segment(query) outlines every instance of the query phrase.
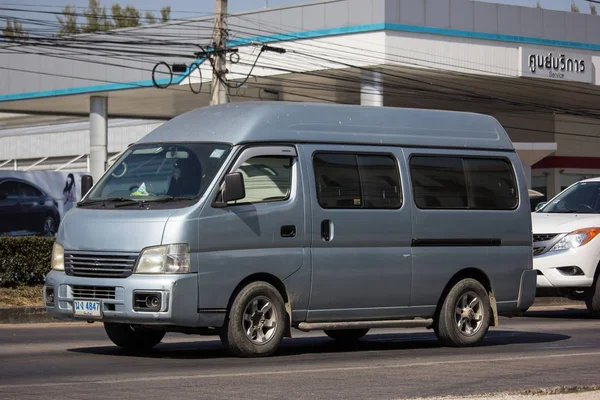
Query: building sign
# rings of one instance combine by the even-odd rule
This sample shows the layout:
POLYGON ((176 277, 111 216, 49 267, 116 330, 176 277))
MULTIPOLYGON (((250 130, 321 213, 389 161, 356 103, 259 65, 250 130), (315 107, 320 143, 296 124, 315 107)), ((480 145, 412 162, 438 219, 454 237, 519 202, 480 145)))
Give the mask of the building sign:
POLYGON ((552 50, 526 47, 519 47, 519 76, 524 77, 533 77, 547 79, 588 83, 594 83, 594 72, 591 55, 571 52, 563 49, 556 49, 552 50))

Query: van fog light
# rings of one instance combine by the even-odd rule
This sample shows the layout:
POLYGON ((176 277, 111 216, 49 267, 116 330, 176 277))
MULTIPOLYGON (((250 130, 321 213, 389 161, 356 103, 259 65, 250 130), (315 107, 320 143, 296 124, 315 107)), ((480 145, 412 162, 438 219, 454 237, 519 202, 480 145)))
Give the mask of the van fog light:
POLYGON ((157 312, 161 311, 162 305, 162 294, 157 292, 134 292, 133 305, 134 311, 147 312, 157 312))
POLYGON ((46 299, 46 305, 49 306, 54 306, 54 300, 55 302, 54 295, 54 290, 52 287, 48 287, 47 286, 45 295, 46 299))

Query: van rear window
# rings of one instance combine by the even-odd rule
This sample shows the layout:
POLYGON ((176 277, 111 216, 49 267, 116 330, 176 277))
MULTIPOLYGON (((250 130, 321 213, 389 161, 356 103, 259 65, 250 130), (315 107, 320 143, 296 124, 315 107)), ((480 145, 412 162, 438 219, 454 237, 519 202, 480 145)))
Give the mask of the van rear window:
POLYGON ((392 209, 401 208, 402 198, 397 162, 392 156, 384 155, 341 153, 317 153, 314 157, 313 161, 317 186, 317 195, 319 203, 323 208, 374 209, 392 209))
POLYGON ((484 210, 511 210, 516 208, 518 204, 518 190, 511 164, 508 160, 493 158, 468 157, 413 156, 410 160, 411 177, 415 204, 422 209, 461 209, 484 210))

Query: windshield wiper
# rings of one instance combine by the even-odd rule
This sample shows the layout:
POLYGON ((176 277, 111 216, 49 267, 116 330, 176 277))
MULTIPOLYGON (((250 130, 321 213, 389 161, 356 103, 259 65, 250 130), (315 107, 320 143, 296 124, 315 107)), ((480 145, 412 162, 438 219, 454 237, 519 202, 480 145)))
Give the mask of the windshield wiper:
MULTIPOLYGON (((91 205, 102 204, 104 207, 107 202, 115 202, 124 203, 128 205, 131 204, 136 204, 139 202, 134 200, 126 198, 120 197, 114 197, 116 198, 111 198, 96 200, 91 200, 81 201, 77 203, 77 206, 86 206, 91 205)), ((116 208, 119 205, 115 205, 116 208)))
POLYGON ((138 201, 136 200, 124 198, 120 198, 119 201, 120 203, 114 205, 114 208, 127 207, 133 205, 139 205, 141 209, 142 208, 143 208, 145 201, 143 200, 138 201))
POLYGON ((176 201, 185 200, 194 200, 195 198, 196 197, 188 196, 177 197, 173 196, 167 196, 169 197, 158 198, 160 199, 152 200, 148 201, 148 203, 160 203, 176 201))

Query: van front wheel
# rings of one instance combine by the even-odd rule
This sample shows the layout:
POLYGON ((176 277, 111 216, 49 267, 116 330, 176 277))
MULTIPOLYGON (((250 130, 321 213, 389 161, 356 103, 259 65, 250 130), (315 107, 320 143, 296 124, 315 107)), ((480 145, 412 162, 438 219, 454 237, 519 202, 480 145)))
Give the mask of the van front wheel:
POLYGON ((128 351, 144 351, 149 350, 161 342, 165 335, 164 331, 139 328, 128 324, 112 323, 104 323, 104 328, 110 340, 116 345, 128 351))
POLYGON ((490 305, 488 293, 481 283, 476 280, 470 278, 459 281, 450 291, 446 297, 442 306, 434 322, 434 330, 439 340, 446 345, 458 347, 473 346, 479 344, 485 336, 489 328, 490 320, 490 305))
POLYGON ((228 313, 228 317, 225 322, 221 334, 221 342, 232 354, 243 357, 266 356, 273 354, 278 348, 281 343, 286 329, 287 319, 283 298, 277 289, 268 283, 264 282, 253 282, 242 289, 235 298, 228 313))

